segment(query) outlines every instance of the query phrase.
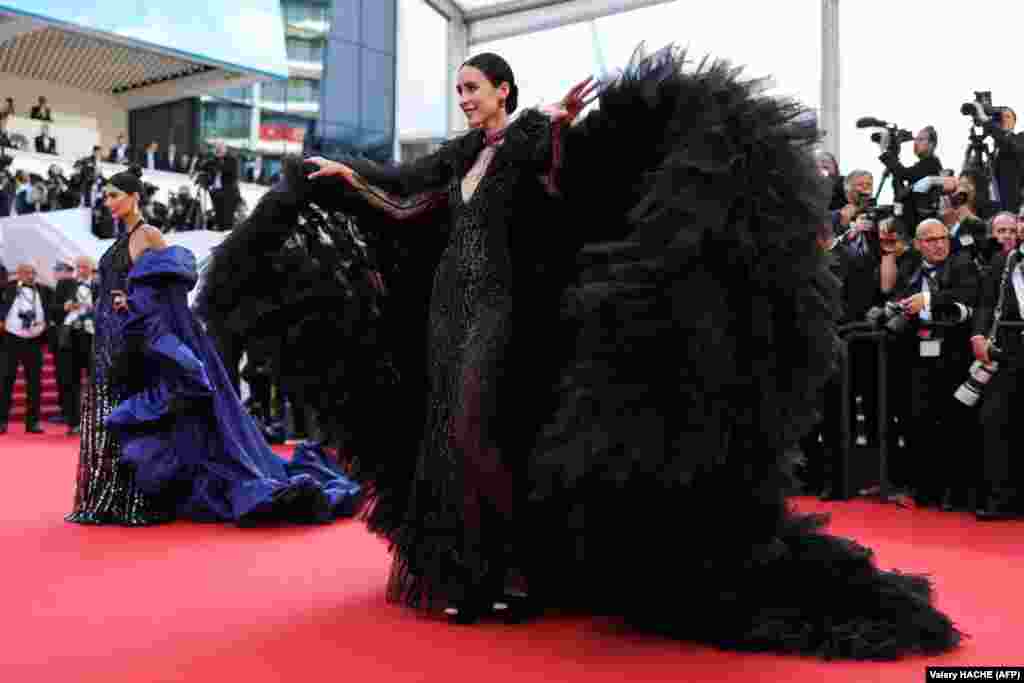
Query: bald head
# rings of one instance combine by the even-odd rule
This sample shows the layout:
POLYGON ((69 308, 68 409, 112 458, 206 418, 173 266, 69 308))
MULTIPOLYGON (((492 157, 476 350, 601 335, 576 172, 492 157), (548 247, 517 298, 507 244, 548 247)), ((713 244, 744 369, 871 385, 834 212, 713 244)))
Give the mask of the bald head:
POLYGON ((948 231, 944 223, 938 219, 930 218, 919 223, 915 235, 918 240, 931 234, 939 234, 946 235, 948 231))
POLYGON ((948 257, 950 253, 950 245, 948 229, 942 221, 931 218, 921 222, 916 230, 915 247, 930 264, 937 265, 943 263, 948 257))
POLYGON ((18 280, 24 284, 34 284, 36 273, 36 269, 34 265, 27 263, 21 263, 16 268, 16 276, 18 280))

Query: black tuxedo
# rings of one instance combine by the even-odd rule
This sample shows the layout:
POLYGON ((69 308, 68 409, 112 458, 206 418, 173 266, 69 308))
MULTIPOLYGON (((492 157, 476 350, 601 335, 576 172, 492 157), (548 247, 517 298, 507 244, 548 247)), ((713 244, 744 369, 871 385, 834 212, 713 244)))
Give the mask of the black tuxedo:
MULTIPOLYGON (((992 137, 995 143, 994 170, 995 180, 1000 196, 997 204, 1000 209, 1017 213, 1021 204, 1021 188, 1024 181, 1024 135, 1005 130, 987 120, 984 125, 985 132, 992 137)), ((983 188, 978 188, 981 195, 983 188)))
MULTIPOLYGON (((998 371, 985 388, 979 412, 979 416, 984 434, 983 474, 986 485, 995 490, 1018 489, 1024 487, 1024 476, 1020 467, 1019 451, 1024 442, 1019 433, 1020 410, 1024 405, 1024 393, 1020 389, 1024 376, 1024 338, 1020 329, 1004 328, 997 331, 996 344, 1007 357, 1000 362, 998 371)), ((1008 255, 1000 254, 994 258, 989 272, 982 285, 973 330, 975 335, 989 337, 1000 293, 1002 280, 1008 255)), ((1021 323, 1023 319, 1012 276, 1009 272, 1006 282, 1001 320, 1010 323, 1021 323)), ((1015 264, 1020 264, 1023 260, 1018 256, 1015 264)))
MULTIPOLYGON (((922 321, 919 316, 911 320, 905 339, 910 341, 907 358, 910 369, 909 453, 913 453, 916 460, 909 477, 920 503, 937 503, 947 491, 962 495, 973 480, 969 455, 979 439, 976 414, 954 399, 955 390, 965 378, 971 362, 970 339, 972 327, 971 318, 945 327, 922 321)), ((977 305, 979 284, 977 268, 966 251, 948 257, 932 280, 930 305, 933 321, 942 308, 970 313, 977 305)), ((902 265, 897 287, 899 300, 921 293, 925 271, 922 259, 906 259, 902 265)))
MULTIPOLYGON (((45 333, 32 339, 24 339, 8 332, 5 328, 1 342, 4 347, 3 362, 0 366, 0 427, 6 427, 8 421, 13 389, 19 363, 24 367, 27 385, 29 404, 26 414, 26 427, 30 428, 38 425, 40 412, 42 349, 46 337, 45 333)), ((0 300, 0 320, 5 321, 18 293, 19 283, 12 283, 4 287, 0 300)), ((35 284, 32 288, 40 298, 44 317, 49 321, 53 291, 44 285, 35 284)))
POLYGON ((76 277, 59 281, 52 304, 51 317, 57 327, 59 343, 54 351, 57 368, 59 389, 62 412, 69 428, 76 427, 80 421, 82 373, 89 370, 92 353, 93 336, 81 326, 67 326, 62 325, 68 314, 65 310, 65 303, 76 301, 79 285, 76 277))
POLYGON ((211 197, 214 207, 218 230, 228 230, 234 227, 234 215, 241 198, 239 187, 240 168, 238 159, 227 153, 224 157, 213 157, 207 162, 213 167, 211 183, 219 171, 221 188, 211 190, 211 197))
POLYGON ((47 121, 52 122, 51 108, 47 106, 42 108, 40 105, 36 105, 31 108, 30 115, 31 119, 47 121))
POLYGON ((37 153, 46 154, 50 154, 57 155, 56 144, 56 140, 51 135, 48 139, 41 135, 35 137, 34 141, 35 143, 35 149, 37 153))
POLYGON ((886 152, 878 158, 893 175, 900 190, 897 200, 903 202, 904 220, 910 230, 914 231, 923 214, 925 195, 913 193, 912 188, 913 184, 926 177, 940 175, 942 168, 940 160, 934 156, 929 156, 918 160, 913 166, 905 167, 899 160, 898 154, 886 152))

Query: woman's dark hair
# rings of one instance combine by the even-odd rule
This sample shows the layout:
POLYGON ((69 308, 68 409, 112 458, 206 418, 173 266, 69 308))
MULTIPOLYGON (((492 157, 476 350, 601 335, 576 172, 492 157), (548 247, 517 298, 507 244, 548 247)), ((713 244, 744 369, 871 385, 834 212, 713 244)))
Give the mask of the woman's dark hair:
POLYGON ((499 87, 504 82, 509 83, 509 94, 505 102, 505 111, 510 114, 517 108, 518 96, 518 90, 512 70, 508 63, 499 55, 492 53, 481 53, 464 62, 462 66, 471 66, 482 72, 495 87, 499 87))
POLYGON ((116 174, 108 180, 108 184, 113 186, 126 193, 135 193, 141 195, 143 194, 142 169, 139 165, 133 165, 127 170, 116 174))

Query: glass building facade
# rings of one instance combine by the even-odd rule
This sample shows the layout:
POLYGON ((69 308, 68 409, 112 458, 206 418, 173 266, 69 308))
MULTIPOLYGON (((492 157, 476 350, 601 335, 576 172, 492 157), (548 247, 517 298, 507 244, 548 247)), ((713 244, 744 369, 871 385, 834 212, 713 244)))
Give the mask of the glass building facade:
MULTIPOLYGON (((269 81, 213 92, 188 100, 194 104, 174 135, 179 149, 191 155, 208 153, 221 142, 243 160, 243 173, 263 182, 272 182, 284 156, 318 151, 328 156, 355 153, 379 160, 416 157, 434 148, 447 134, 447 20, 425 0, 282 0, 281 7, 289 76, 288 81, 269 81)), ((137 139, 162 139, 167 121, 166 105, 131 112, 132 127, 145 135, 137 139)))

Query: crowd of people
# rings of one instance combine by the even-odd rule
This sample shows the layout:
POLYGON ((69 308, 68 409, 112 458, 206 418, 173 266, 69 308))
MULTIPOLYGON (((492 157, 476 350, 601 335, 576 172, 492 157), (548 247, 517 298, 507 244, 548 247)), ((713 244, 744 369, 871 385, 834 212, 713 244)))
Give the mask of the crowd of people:
MULTIPOLYGON (((143 211, 149 223, 169 232, 201 229, 230 230, 249 211, 239 191, 240 171, 239 160, 222 144, 213 145, 208 155, 177 154, 172 143, 165 156, 155 141, 136 155, 121 134, 107 153, 95 145, 91 156, 76 160, 69 169, 59 163, 51 164, 45 176, 22 169, 12 168, 13 158, 0 151, 0 217, 83 207, 94 208, 93 232, 102 238, 115 237, 123 228, 102 207, 102 187, 106 181, 101 166, 103 162, 137 165, 144 169, 183 173, 189 176, 190 182, 168 192, 167 198, 159 197, 157 185, 147 184, 143 199, 143 211)), ((5 138, 0 122, 0 146, 4 146, 5 138)))
POLYGON ((850 382, 844 395, 837 376, 826 391, 823 423, 802 441, 805 489, 829 500, 840 498, 848 486, 840 460, 847 447, 858 458, 857 446, 875 449, 885 440, 889 478, 898 499, 948 511, 971 511, 981 520, 1007 520, 1023 512, 1024 471, 1014 467, 1013 448, 1022 441, 1012 428, 1021 337, 1019 302, 1024 295, 1019 266, 1024 233, 1021 190, 1024 141, 1014 130, 1017 115, 1007 107, 990 117, 978 106, 975 123, 994 144, 993 164, 965 164, 958 174, 943 167, 936 154, 938 133, 930 126, 913 136, 914 164, 905 167, 890 142, 882 139, 880 160, 894 180, 894 210, 880 210, 873 200, 878 189, 872 172, 859 168, 840 176, 834 157, 819 153, 819 170, 834 183, 830 219, 822 228, 819 245, 828 252, 834 273, 842 283, 850 382), (879 377, 878 344, 885 344, 887 361, 884 376, 879 377), (885 414, 880 417, 878 406, 884 400, 885 414), (842 425, 843 414, 850 415, 850 424, 842 425), (841 443, 846 433, 854 443, 841 443))

